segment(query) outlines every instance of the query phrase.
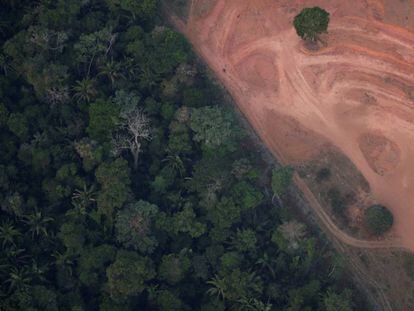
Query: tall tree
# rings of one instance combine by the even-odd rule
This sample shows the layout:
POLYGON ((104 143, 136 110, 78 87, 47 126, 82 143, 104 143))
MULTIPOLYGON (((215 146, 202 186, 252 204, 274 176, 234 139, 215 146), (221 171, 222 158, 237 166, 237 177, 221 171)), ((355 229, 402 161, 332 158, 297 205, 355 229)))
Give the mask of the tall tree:
POLYGON ((327 31, 329 22, 329 13, 323 9, 319 7, 313 7, 311 8, 304 8, 294 19, 293 23, 297 33, 302 39, 313 41, 317 41, 319 35, 322 33, 327 31))

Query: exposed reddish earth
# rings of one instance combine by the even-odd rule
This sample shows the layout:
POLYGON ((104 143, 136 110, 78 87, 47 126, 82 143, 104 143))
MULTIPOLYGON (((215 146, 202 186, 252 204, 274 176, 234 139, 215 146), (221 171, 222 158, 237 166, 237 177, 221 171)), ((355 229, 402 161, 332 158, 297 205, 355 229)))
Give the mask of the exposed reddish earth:
MULTIPOLYGON (((386 0, 355 0, 349 1, 327 0, 214 0, 193 0, 187 23, 176 21, 198 52, 233 96, 240 108, 259 135, 273 153, 286 164, 303 163, 316 156, 326 147, 334 146, 350 159, 367 180, 376 201, 389 207, 393 212, 395 219, 393 238, 386 241, 361 241, 340 232, 322 209, 317 210, 324 222, 343 242, 362 247, 401 246, 414 251, 414 46, 414 1, 386 0), (292 27, 292 19, 302 8, 317 5, 325 8, 331 15, 329 33, 323 36, 324 46, 314 52, 306 49, 292 27)), ((306 191, 307 187, 298 179, 297 181, 306 191)))

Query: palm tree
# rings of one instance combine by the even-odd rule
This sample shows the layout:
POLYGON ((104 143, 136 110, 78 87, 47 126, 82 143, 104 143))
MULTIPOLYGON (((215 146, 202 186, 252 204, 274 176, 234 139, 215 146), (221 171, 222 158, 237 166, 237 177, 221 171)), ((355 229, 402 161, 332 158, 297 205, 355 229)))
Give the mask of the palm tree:
POLYGON ((227 286, 224 278, 219 278, 216 274, 211 280, 207 281, 207 284, 211 285, 212 287, 207 290, 207 293, 212 296, 217 296, 220 300, 220 298, 224 300, 226 296, 227 286))
POLYGON ((15 246, 15 239, 20 236, 21 236, 21 234, 18 229, 15 228, 13 224, 9 221, 4 221, 0 227, 0 240, 2 240, 2 244, 4 248, 7 244, 15 246))
POLYGON ((10 293, 14 290, 19 290, 24 289, 28 287, 32 280, 29 269, 26 267, 16 268, 18 267, 12 267, 9 272, 8 277, 4 284, 8 284, 8 289, 10 293))
POLYGON ((264 253, 256 262, 255 264, 261 267, 259 268, 262 270, 264 270, 265 269, 269 271, 273 279, 274 277, 275 279, 275 272, 272 266, 273 266, 274 261, 275 262, 273 258, 269 257, 267 253, 264 253))
POLYGON ((96 199, 94 198, 96 194, 94 184, 90 187, 88 187, 85 182, 82 189, 76 189, 72 195, 72 201, 77 202, 84 206, 85 208, 96 201, 96 199))
POLYGON ((79 102, 89 102, 95 97, 97 93, 94 85, 95 81, 94 80, 89 78, 87 78, 80 80, 76 81, 74 86, 73 87, 74 92, 73 98, 79 102))
POLYGON ((73 256, 69 253, 67 252, 63 252, 57 251, 53 253, 52 257, 56 258, 55 259, 55 266, 59 268, 66 269, 68 270, 70 275, 72 275, 73 270, 72 268, 74 260, 73 256))
POLYGON ((166 162, 167 162, 167 166, 169 167, 180 174, 181 177, 183 177, 183 173, 185 170, 184 162, 183 161, 179 155, 171 155, 171 154, 161 161, 166 162))
POLYGON ((237 310, 248 311, 271 311, 272 309, 272 304, 268 303, 264 303, 257 299, 253 298, 252 298, 243 297, 238 300, 237 301, 237 305, 235 305, 235 309, 237 310))
POLYGON ((44 217, 40 211, 35 210, 33 214, 23 216, 23 222, 29 227, 28 231, 31 233, 32 237, 33 238, 42 234, 47 238, 48 234, 47 225, 54 220, 53 218, 49 217, 44 217))
MULTIPOLYGON (((3 71, 4 75, 7 76, 9 71, 13 71, 13 67, 11 66, 10 61, 4 54, 0 53, 0 72, 3 71)), ((0 23, 0 33, 1 31, 1 21, 0 23)))
POLYGON ((27 251, 24 249, 18 248, 15 246, 9 246, 11 247, 6 247, 1 254, 2 255, 0 261, 0 262, 5 264, 8 265, 20 266, 25 264, 28 263, 30 256, 25 253, 27 251))
POLYGON ((45 276, 47 273, 49 269, 50 264, 48 263, 45 264, 40 266, 36 261, 32 259, 32 264, 30 270, 32 275, 39 281, 43 283, 46 281, 46 277, 45 276))
POLYGON ((99 67, 100 71, 98 75, 102 75, 106 76, 111 83, 112 88, 114 84, 117 79, 121 78, 125 78, 123 74, 121 72, 121 65, 119 62, 115 62, 111 60, 99 67))

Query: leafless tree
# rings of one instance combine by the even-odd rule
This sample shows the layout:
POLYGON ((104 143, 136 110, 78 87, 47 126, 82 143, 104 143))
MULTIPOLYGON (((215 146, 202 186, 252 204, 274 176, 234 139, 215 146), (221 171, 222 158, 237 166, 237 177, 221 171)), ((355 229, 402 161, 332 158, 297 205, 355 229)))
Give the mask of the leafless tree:
POLYGON ((114 135, 113 140, 113 150, 115 154, 120 154, 124 150, 129 150, 132 154, 134 161, 134 169, 136 169, 138 165, 138 160, 141 149, 142 142, 145 140, 150 140, 151 138, 150 122, 149 120, 141 108, 134 108, 133 110, 128 112, 121 115, 122 120, 120 126, 120 130, 114 135))

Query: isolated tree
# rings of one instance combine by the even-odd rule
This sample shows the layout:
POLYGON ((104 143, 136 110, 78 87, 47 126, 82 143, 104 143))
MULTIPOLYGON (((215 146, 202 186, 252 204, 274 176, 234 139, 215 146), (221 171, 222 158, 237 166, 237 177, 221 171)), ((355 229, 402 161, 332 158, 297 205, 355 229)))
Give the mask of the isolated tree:
POLYGON ((312 41, 314 42, 318 40, 318 36, 322 33, 327 31, 328 26, 329 22, 329 13, 323 9, 316 7, 310 8, 304 8, 294 19, 293 23, 297 33, 302 39, 312 41))
POLYGON ((366 209, 364 213, 364 219, 365 223, 370 231, 376 235, 380 235, 384 233, 392 227, 393 223, 393 216, 391 212, 384 206, 376 204, 378 205, 373 205, 366 209))
POLYGON ((138 164, 139 155, 141 151, 141 147, 144 140, 151 140, 151 133, 150 122, 145 114, 142 109, 137 107, 128 113, 121 114, 121 118, 120 131, 114 135, 113 140, 113 148, 115 154, 119 154, 124 150, 129 150, 132 154, 134 163, 133 166, 137 170, 138 164))

